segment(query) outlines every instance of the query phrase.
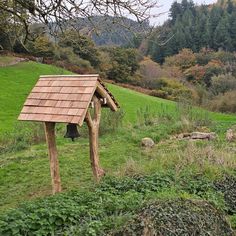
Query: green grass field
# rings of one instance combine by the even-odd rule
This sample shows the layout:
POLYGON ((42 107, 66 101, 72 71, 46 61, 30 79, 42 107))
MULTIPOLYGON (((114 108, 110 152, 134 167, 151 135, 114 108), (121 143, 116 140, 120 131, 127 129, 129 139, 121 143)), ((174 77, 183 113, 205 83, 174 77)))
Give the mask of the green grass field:
MULTIPOLYGON (((236 116, 207 112, 197 108, 186 109, 173 102, 149 96, 114 85, 108 84, 109 88, 116 98, 125 114, 123 125, 117 129, 103 134, 100 138, 100 154, 101 164, 108 174, 117 176, 151 174, 151 173, 172 171, 177 175, 201 175, 213 180, 225 173, 233 173, 236 167, 235 152, 235 144, 229 144, 223 140, 227 129, 236 123, 236 116), (192 131, 196 128, 206 128, 210 131, 214 131, 220 136, 216 141, 208 142, 194 142, 171 140, 171 136, 182 131, 192 131), (147 136, 152 137, 157 144, 152 150, 141 149, 140 140, 147 136), (191 122, 187 120, 192 118, 191 122)), ((5 145, 4 141, 7 136, 11 138, 17 137, 10 150, 0 153, 0 210, 4 211, 26 200, 47 196, 51 194, 51 185, 46 143, 40 143, 36 145, 27 145, 23 148, 17 149, 19 143, 24 141, 24 136, 17 136, 18 132, 29 129, 24 135, 33 130, 24 123, 16 121, 24 101, 40 75, 51 74, 61 74, 68 73, 57 67, 29 62, 25 62, 12 66, 0 68, 0 133, 3 137, 0 141, 0 146, 5 145)), ((91 189, 94 185, 89 158, 89 147, 86 127, 82 127, 82 137, 73 143, 68 140, 63 139, 64 125, 58 125, 58 139, 57 139, 63 191, 78 189, 91 189)), ((165 194, 171 196, 171 190, 165 192, 162 197, 165 198, 165 194)))
MULTIPOLYGON (((9 131, 13 128, 24 102, 26 98, 38 79, 40 75, 53 74, 62 74, 71 73, 59 68, 32 62, 24 62, 14 66, 4 67, 0 68, 0 80, 1 84, 0 91, 0 134, 4 131, 9 131)), ((176 105, 175 103, 170 101, 149 96, 130 90, 109 84, 108 87, 115 96, 121 107, 125 112, 125 120, 128 122, 135 122, 137 115, 137 110, 146 106, 150 107, 152 111, 160 111, 164 108, 174 112, 176 105)), ((232 122, 236 120, 235 116, 216 113, 209 113, 214 121, 232 122)))

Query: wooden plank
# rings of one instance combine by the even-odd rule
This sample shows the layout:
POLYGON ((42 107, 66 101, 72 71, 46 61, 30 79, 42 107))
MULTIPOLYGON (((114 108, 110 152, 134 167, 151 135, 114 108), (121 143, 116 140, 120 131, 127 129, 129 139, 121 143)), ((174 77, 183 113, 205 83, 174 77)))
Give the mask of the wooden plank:
MULTIPOLYGON (((66 123, 70 123, 70 122, 75 116, 63 115, 58 115, 40 114, 27 114, 22 113, 18 118, 18 120, 33 121, 53 122, 66 123)), ((80 116, 76 116, 76 119, 76 120, 80 120, 81 118, 80 116)))
POLYGON ((107 103, 109 106, 111 110, 116 111, 118 110, 118 108, 114 101, 113 100, 110 95, 100 83, 98 81, 97 85, 97 89, 96 90, 102 97, 107 99, 107 103))
POLYGON ((24 104, 24 106, 28 106, 26 105, 31 106, 36 106, 40 104, 41 100, 39 99, 27 99, 24 104))
POLYGON ((73 108, 79 108, 77 109, 81 108, 80 109, 84 108, 82 109, 86 108, 87 102, 77 101, 68 101, 60 100, 62 101, 57 101, 57 105, 56 103, 55 107, 68 108, 66 107, 73 108))
POLYGON ((55 100, 41 100, 40 104, 39 105, 39 106, 48 107, 55 107, 57 103, 57 101, 55 100))
POLYGON ((70 121, 71 122, 69 123, 78 124, 81 126, 82 125, 81 122, 83 122, 82 117, 77 116, 73 116, 70 121))
POLYGON ((40 114, 57 115, 73 115, 71 116, 77 115, 81 116, 84 111, 84 109, 72 108, 64 108, 46 107, 38 107, 28 106, 24 106, 22 110, 22 114, 40 114))
POLYGON ((38 92, 43 93, 59 93, 61 91, 62 87, 51 87, 51 86, 49 87, 35 86, 31 92, 38 93, 38 92))
POLYGON ((58 155, 56 146, 55 129, 55 123, 53 122, 46 122, 44 123, 46 142, 47 142, 49 159, 50 163, 50 169, 52 185, 52 193, 54 194, 60 192, 61 192, 62 188, 61 187, 61 182, 59 170, 59 166, 58 155))

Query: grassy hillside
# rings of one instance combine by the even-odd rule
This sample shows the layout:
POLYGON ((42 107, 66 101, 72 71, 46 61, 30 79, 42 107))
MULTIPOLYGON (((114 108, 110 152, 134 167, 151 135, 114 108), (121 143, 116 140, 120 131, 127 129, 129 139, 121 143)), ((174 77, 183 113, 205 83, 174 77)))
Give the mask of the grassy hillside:
POLYGON ((16 65, 7 67, 0 67, 0 81, 1 85, 0 90, 0 133, 4 131, 8 131, 12 129, 20 111, 25 100, 30 91, 35 84, 39 76, 45 74, 62 74, 66 72, 61 69, 51 66, 39 64, 32 62, 23 62, 25 63, 20 63, 16 65))
MULTIPOLYGON (((100 156, 101 164, 108 176, 138 176, 155 174, 141 183, 141 190, 132 190, 124 196, 124 204, 128 209, 135 205, 132 199, 140 203, 139 194, 146 191, 152 194, 147 198, 159 198, 163 199, 179 197, 184 198, 203 199, 212 202, 221 209, 225 209, 225 203, 221 195, 211 187, 213 182, 226 174, 235 174, 236 163, 235 156, 235 143, 226 143, 224 136, 227 129, 236 123, 236 116, 216 113, 210 113, 203 110, 141 94, 124 88, 109 84, 108 86, 115 96, 125 114, 123 125, 115 128, 111 120, 117 120, 115 116, 111 119, 110 112, 103 112, 100 140, 100 156), (220 137, 213 141, 200 141, 194 142, 172 139, 173 135, 183 132, 190 132, 197 130, 215 131, 220 137), (140 147, 140 140, 146 136, 151 137, 157 143, 151 150, 140 147), (163 186, 156 192, 152 189, 156 181, 163 186), (171 178, 171 185, 165 185, 171 178), (155 177, 157 172, 161 177, 155 177)), ((61 74, 66 72, 54 67, 30 62, 26 62, 13 66, 0 68, 0 133, 3 137, 0 142, 0 212, 16 206, 26 200, 47 196, 51 194, 51 184, 46 144, 44 142, 34 145, 27 142, 27 137, 35 132, 35 126, 43 133, 41 127, 37 124, 29 125, 24 123, 16 129, 12 128, 17 124, 16 120, 26 97, 40 75, 45 74, 61 74), (9 149, 3 150, 1 155, 1 145, 11 145, 9 149), (14 140, 12 143, 5 142, 5 138, 14 140), (15 131, 11 136, 9 131, 15 131)), ((84 191, 90 196, 94 190, 94 185, 89 158, 89 147, 86 125, 80 129, 82 137, 73 143, 63 138, 65 126, 60 124, 57 128, 57 140, 63 191, 75 190, 84 191)), ((117 182, 112 183, 123 192, 122 187, 131 184, 134 189, 139 186, 139 182, 135 183, 128 179, 123 179, 123 183, 117 182)), ((109 186, 105 184, 104 190, 109 199, 103 201, 113 201, 110 197, 112 193, 109 186)), ((117 197, 115 201, 119 201, 122 197, 117 197)), ((117 202, 115 206, 119 208, 119 202, 117 202)), ((70 197, 64 197, 69 201, 70 197)))
MULTIPOLYGON (((0 68, 0 81, 1 85, 0 90, 0 134, 4 131, 8 131, 12 129, 25 100, 27 96, 35 84, 38 79, 39 75, 54 74, 63 74, 70 73, 63 70, 63 69, 47 65, 45 65, 33 62, 23 62, 25 63, 20 63, 14 66, 4 67, 0 68)), ((176 103, 170 101, 157 98, 149 96, 133 91, 113 85, 108 85, 109 89, 110 89, 117 99, 121 107, 125 113, 125 120, 129 122, 134 122, 137 117, 137 110, 144 107, 149 106, 152 111, 159 111, 166 108, 171 112, 171 110, 174 111, 176 107, 176 103)), ((226 114, 209 113, 212 118, 217 121, 227 121, 231 122, 236 120, 235 116, 225 115, 226 114)))

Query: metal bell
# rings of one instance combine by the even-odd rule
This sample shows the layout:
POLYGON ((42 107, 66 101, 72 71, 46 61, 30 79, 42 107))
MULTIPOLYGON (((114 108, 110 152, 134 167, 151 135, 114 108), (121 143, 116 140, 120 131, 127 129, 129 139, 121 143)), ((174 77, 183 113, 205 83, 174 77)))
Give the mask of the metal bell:
POLYGON ((69 123, 67 126, 67 130, 65 136, 64 134, 64 138, 71 138, 72 141, 74 141, 74 139, 80 137, 80 135, 78 131, 77 126, 78 125, 69 123))

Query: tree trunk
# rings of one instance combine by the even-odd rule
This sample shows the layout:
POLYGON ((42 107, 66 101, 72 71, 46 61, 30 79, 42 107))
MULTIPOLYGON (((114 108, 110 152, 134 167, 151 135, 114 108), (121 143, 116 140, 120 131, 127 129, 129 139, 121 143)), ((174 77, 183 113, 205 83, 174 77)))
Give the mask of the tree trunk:
POLYGON ((56 146, 55 131, 55 123, 53 122, 45 122, 44 126, 45 128, 45 134, 48 147, 48 151, 50 163, 50 170, 52 182, 52 190, 53 194, 58 193, 56 192, 61 192, 61 182, 60 178, 59 169, 58 155, 56 146))
POLYGON ((94 178, 95 176, 96 181, 99 181, 101 177, 106 173, 104 171, 99 165, 98 143, 99 127, 101 115, 101 104, 99 99, 95 96, 93 97, 94 107, 94 118, 92 119, 91 115, 88 110, 86 116, 86 120, 89 130, 89 135, 90 151, 90 155, 91 165, 93 172, 94 178))

